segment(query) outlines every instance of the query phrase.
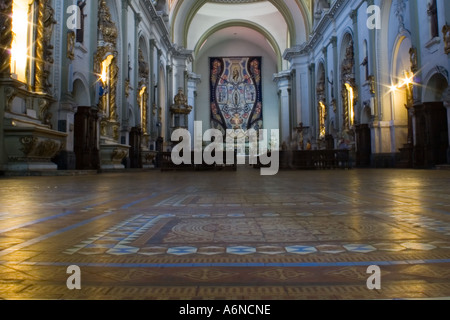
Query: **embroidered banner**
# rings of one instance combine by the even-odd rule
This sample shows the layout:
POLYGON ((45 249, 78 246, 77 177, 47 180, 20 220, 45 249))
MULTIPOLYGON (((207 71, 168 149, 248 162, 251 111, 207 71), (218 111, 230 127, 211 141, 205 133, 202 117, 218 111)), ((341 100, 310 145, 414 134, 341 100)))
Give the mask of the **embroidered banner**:
POLYGON ((221 130, 225 134, 226 129, 245 130, 253 129, 257 130, 262 129, 263 125, 262 106, 262 100, 261 57, 214 57, 210 59, 210 86, 211 124, 212 128, 221 130))

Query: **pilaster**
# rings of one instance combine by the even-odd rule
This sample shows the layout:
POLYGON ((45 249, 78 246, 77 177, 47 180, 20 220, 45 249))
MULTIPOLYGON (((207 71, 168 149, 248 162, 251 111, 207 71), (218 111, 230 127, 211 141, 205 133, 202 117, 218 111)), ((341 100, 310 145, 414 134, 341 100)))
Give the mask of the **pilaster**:
MULTIPOLYGON (((120 70, 122 82, 120 93, 122 97, 121 114, 121 135, 120 142, 123 144, 128 144, 130 127, 129 126, 128 111, 127 86, 126 81, 130 87, 131 83, 131 79, 129 78, 128 65, 129 67, 128 58, 128 29, 129 25, 128 16, 129 4, 129 0, 122 0, 121 21, 122 43, 120 50, 121 64, 120 70)), ((130 60, 135 62, 137 59, 136 49, 134 49, 133 52, 134 53, 133 57, 130 57, 130 60)), ((132 96, 135 97, 136 95, 136 90, 133 90, 132 96)), ((136 69, 133 65, 133 78, 136 69)), ((136 87, 136 83, 135 78, 133 82, 134 87, 136 87)))
POLYGON ((290 94, 289 92, 291 88, 291 75, 289 71, 283 71, 274 75, 273 81, 277 82, 280 99, 280 129, 281 143, 285 141, 288 145, 291 138, 292 130, 290 123, 290 94))
MULTIPOLYGON (((188 105, 192 106, 194 111, 189 114, 188 123, 188 127, 190 134, 191 132, 191 137, 194 137, 194 128, 195 120, 197 117, 197 103, 196 99, 197 95, 197 87, 201 82, 201 76, 191 72, 189 72, 188 75, 188 86, 187 91, 188 105)), ((194 141, 192 138, 192 148, 193 146, 194 141)))

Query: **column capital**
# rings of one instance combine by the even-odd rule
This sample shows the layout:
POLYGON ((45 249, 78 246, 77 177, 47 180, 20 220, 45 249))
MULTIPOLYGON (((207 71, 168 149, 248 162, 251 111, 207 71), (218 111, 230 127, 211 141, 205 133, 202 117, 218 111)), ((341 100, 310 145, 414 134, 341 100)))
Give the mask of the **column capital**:
POLYGON ((182 47, 175 47, 171 50, 172 52, 172 54, 175 59, 179 59, 184 60, 188 62, 193 62, 193 50, 189 50, 182 47))
POLYGON ((333 47, 337 47, 337 38, 338 37, 335 36, 331 37, 330 42, 331 43, 333 47))
POLYGON ((135 13, 135 24, 137 28, 142 20, 142 16, 138 13, 135 13))
POLYGON ((290 48, 287 48, 283 54, 283 59, 290 61, 294 58, 299 56, 303 56, 307 54, 309 51, 305 44, 301 44, 303 45, 297 45, 290 48))
POLYGON ((122 10, 128 10, 128 8, 131 4, 130 0, 122 0, 122 10))
POLYGON ((290 84, 291 78, 291 72, 288 70, 284 70, 286 71, 282 71, 273 75, 273 81, 277 83, 278 83, 279 88, 281 86, 290 84))
POLYGON ((352 10, 350 14, 349 15, 352 20, 354 24, 356 24, 358 20, 358 11, 356 10, 352 10))
POLYGON ((195 74, 197 73, 189 72, 187 74, 187 78, 189 82, 194 84, 197 85, 201 83, 201 75, 195 74))

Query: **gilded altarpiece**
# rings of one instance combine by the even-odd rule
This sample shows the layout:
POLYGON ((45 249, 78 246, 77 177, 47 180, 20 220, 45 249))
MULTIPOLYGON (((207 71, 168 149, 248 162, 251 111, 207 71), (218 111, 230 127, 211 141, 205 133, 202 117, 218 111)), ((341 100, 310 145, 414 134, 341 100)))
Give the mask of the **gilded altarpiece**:
POLYGON ((97 52, 94 58, 94 71, 99 77, 99 93, 100 97, 98 107, 100 119, 100 149, 101 169, 120 169, 124 168, 122 161, 129 154, 129 146, 124 145, 119 143, 120 135, 120 126, 117 102, 117 86, 119 78, 118 53, 116 49, 118 36, 118 30, 115 23, 112 18, 109 8, 105 0, 100 0, 98 11, 98 32, 99 30, 97 52))
POLYGON ((51 0, 28 1, 24 0, 7 0, 0 3, 0 108, 3 120, 0 126, 1 130, 0 138, 4 145, 5 157, 1 159, 0 164, 6 171, 57 170, 57 165, 51 161, 64 147, 67 134, 53 130, 53 114, 50 109, 55 100, 52 95, 52 87, 50 79, 53 67, 53 29, 56 22, 54 18, 55 13, 51 0))

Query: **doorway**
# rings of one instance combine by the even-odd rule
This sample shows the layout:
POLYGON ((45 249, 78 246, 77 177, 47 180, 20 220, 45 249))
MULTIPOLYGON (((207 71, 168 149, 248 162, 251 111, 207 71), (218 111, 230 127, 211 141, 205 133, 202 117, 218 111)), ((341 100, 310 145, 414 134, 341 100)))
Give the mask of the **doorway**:
POLYGON ((99 151, 97 141, 98 129, 98 118, 97 111, 89 107, 78 107, 77 113, 75 114, 74 125, 74 150, 76 157, 76 170, 97 170, 100 168, 99 151))

